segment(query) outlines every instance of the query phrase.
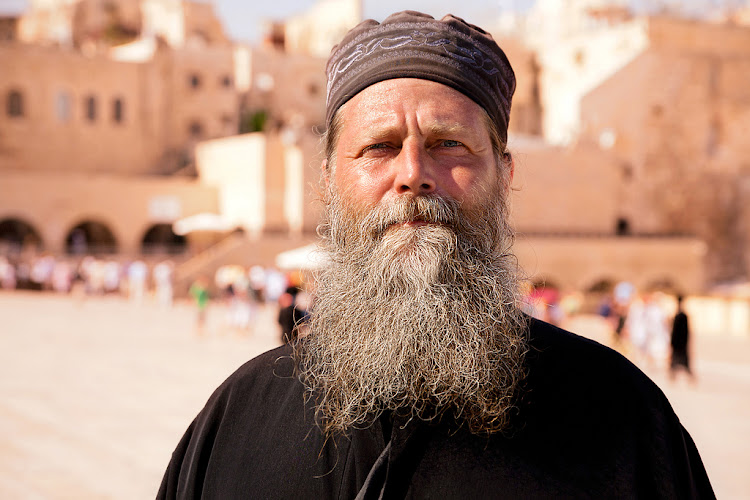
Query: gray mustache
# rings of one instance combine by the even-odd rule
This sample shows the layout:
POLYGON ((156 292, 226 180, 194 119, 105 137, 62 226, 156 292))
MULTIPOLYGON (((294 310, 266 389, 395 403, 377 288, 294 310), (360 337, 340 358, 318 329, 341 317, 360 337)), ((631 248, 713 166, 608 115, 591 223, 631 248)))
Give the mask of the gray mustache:
POLYGON ((440 224, 455 228, 460 219, 460 203, 456 200, 433 196, 419 196, 417 197, 403 197, 386 206, 377 207, 364 220, 365 227, 371 228, 371 232, 375 235, 380 235, 392 225, 418 221, 435 224, 440 224))

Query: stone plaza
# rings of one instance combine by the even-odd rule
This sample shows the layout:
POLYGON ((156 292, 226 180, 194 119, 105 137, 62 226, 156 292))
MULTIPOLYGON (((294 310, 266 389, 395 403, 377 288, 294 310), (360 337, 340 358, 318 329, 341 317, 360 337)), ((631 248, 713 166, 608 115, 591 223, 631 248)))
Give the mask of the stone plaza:
MULTIPOLYGON (((180 302, 165 310, 152 301, 134 304, 118 296, 88 297, 77 295, 63 296, 37 292, 0 292, 0 461, 0 499, 133 499, 154 497, 172 450, 213 389, 245 360, 280 344, 274 304, 258 310, 253 329, 238 332, 226 326, 226 306, 219 302, 210 304, 203 334, 196 329, 196 314, 190 302, 180 302)), ((719 499, 750 499, 750 481, 745 470, 750 460, 750 337, 717 336, 695 332, 694 349, 698 382, 694 387, 682 378, 671 384, 661 366, 645 370, 665 393, 698 446, 719 499)), ((565 327, 605 343, 611 339, 598 317, 580 316, 567 321, 565 327)))

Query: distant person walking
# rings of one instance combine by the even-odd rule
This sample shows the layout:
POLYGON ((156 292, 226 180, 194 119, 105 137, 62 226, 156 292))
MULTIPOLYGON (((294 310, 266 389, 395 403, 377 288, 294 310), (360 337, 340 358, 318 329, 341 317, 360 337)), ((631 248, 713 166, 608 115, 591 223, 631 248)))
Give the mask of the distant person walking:
POLYGON ((280 309, 278 317, 278 322, 281 328, 281 339, 282 343, 287 343, 296 341, 299 336, 299 331, 302 323, 305 319, 307 314, 306 310, 297 303, 297 298, 299 291, 298 287, 290 286, 278 299, 280 309))
POLYGON ((204 332, 205 323, 206 317, 206 311, 209 301, 209 296, 206 279, 202 278, 198 278, 191 286, 189 289, 189 294, 193 299, 196 306, 197 312, 196 320, 197 332, 201 336, 204 332))
POLYGON ((171 260, 166 260, 157 264, 152 271, 157 301, 160 306, 164 308, 171 308, 173 301, 173 281, 174 265, 171 260))
POLYGON ((690 367, 690 330, 688 317, 683 308, 683 296, 677 296, 677 312, 673 320, 671 335, 670 379, 674 379, 678 370, 683 368, 693 382, 695 379, 690 367))
POLYGON ((631 305, 627 314, 626 324, 630 341, 633 347, 636 364, 653 368, 666 359, 668 332, 667 320, 653 292, 646 292, 640 300, 635 301, 631 305))

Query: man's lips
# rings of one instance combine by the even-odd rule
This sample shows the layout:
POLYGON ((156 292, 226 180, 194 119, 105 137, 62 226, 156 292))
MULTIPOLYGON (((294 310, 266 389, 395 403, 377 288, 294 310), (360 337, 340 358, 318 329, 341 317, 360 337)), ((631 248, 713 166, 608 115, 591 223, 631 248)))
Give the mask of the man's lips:
POLYGON ((408 221, 401 224, 405 227, 417 227, 426 225, 430 224, 429 222, 422 220, 411 220, 413 221, 408 221))

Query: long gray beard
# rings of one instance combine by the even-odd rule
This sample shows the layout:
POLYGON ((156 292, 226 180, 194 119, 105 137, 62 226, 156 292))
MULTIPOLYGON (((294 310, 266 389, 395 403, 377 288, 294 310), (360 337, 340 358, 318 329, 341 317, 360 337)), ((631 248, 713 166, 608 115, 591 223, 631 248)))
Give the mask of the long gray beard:
POLYGON ((317 401, 318 418, 326 432, 344 432, 350 428, 367 427, 386 410, 406 418, 437 419, 448 411, 473 433, 505 431, 514 405, 514 395, 523 376, 523 362, 526 350, 526 325, 517 305, 517 264, 509 249, 512 242, 504 200, 488 201, 479 213, 462 213, 458 202, 434 197, 402 198, 396 203, 362 215, 349 210, 333 194, 321 232, 332 264, 320 273, 307 336, 297 349, 301 378, 317 401), (399 225, 415 219, 431 223, 413 227, 399 225))

